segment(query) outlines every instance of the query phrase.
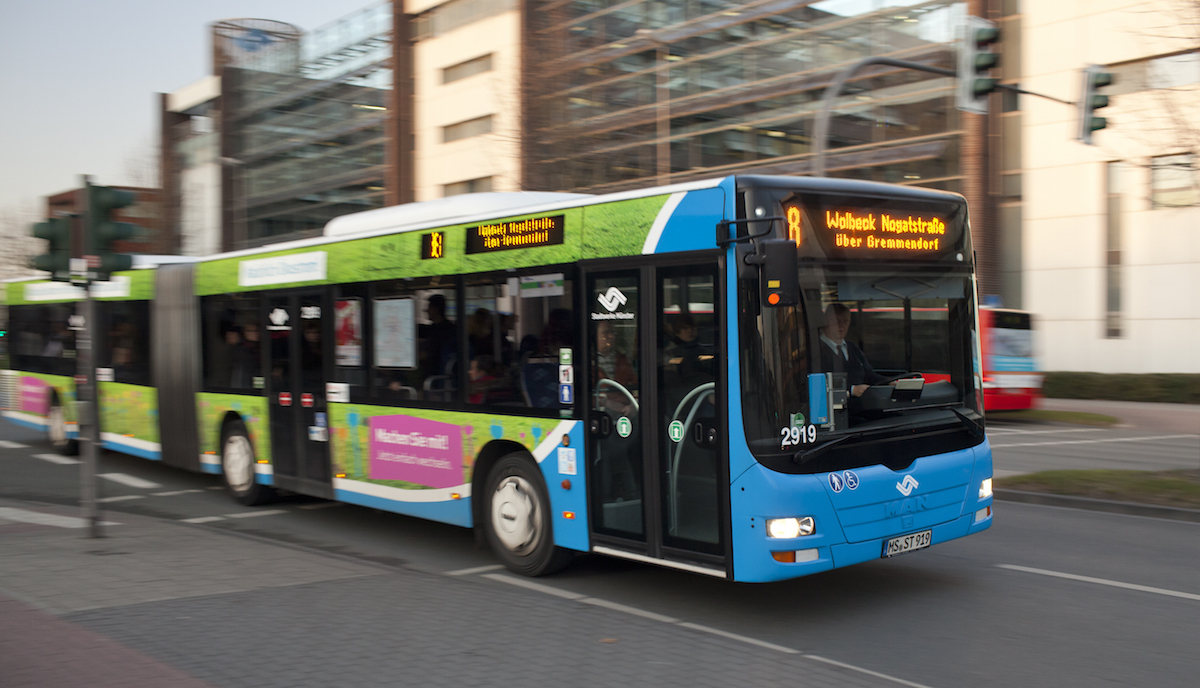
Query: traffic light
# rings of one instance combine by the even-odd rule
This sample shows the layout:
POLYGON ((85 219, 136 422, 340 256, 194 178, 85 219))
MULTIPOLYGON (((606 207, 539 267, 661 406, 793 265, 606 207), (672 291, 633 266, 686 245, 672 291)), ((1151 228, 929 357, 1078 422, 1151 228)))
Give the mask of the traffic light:
POLYGON ((999 65, 1000 55, 990 48, 1000 39, 1000 31, 994 23, 974 16, 967 16, 962 25, 958 58, 956 104, 957 109, 978 114, 986 114, 988 110, 988 95, 996 89, 999 79, 987 75, 989 71, 999 65))
POLYGON ((1087 144, 1092 144, 1092 132, 1106 128, 1108 123, 1107 119, 1095 115, 1095 110, 1109 106, 1109 99, 1107 95, 1098 94, 1097 90, 1112 84, 1114 80, 1113 73, 1102 71, 1102 67, 1098 65, 1089 65, 1083 72, 1083 82, 1082 95, 1079 107, 1079 128, 1078 139, 1087 144))
POLYGON ((47 252, 43 254, 35 256, 31 259, 30 265, 35 269, 50 272, 52 281, 70 281, 70 272, 72 221, 70 217, 56 217, 33 225, 32 234, 37 238, 48 240, 47 252))
POLYGON ((130 223, 116 221, 114 214, 118 209, 131 205, 135 200, 135 194, 130 191, 89 184, 87 188, 88 202, 88 216, 85 257, 88 262, 88 272, 94 274, 93 280, 107 281, 113 272, 132 269, 132 255, 114 252, 116 242, 136 236, 137 227, 130 223))

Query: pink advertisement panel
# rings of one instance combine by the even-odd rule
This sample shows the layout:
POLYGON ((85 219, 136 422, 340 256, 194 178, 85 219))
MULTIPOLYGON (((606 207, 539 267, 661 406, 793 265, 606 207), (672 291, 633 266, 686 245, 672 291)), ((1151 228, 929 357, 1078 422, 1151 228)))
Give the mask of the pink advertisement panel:
POLYGON ((23 376, 20 380, 21 411, 28 413, 44 416, 48 414, 50 399, 50 387, 41 379, 23 376))
POLYGON ((369 419, 370 450, 370 478, 375 479, 404 481, 436 488, 454 487, 463 484, 462 447, 462 426, 401 415, 376 416, 369 419))

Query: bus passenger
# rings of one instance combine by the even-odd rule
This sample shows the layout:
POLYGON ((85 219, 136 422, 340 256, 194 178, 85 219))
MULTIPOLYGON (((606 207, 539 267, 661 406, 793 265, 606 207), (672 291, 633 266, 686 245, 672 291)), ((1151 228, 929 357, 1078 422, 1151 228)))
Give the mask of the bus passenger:
POLYGON ((825 322, 820 338, 823 344, 820 348, 822 367, 825 372, 846 373, 852 396, 859 397, 871 386, 887 379, 874 371, 866 356, 854 342, 845 339, 851 323, 851 313, 848 307, 840 303, 832 303, 825 309, 825 322))

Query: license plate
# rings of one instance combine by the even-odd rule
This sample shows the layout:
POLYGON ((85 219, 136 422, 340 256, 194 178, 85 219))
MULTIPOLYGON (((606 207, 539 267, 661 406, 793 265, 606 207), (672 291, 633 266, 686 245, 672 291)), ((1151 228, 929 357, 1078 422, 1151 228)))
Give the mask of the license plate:
POLYGON ((921 532, 890 539, 885 543, 882 556, 889 557, 925 548, 931 546, 932 530, 927 530, 921 532))

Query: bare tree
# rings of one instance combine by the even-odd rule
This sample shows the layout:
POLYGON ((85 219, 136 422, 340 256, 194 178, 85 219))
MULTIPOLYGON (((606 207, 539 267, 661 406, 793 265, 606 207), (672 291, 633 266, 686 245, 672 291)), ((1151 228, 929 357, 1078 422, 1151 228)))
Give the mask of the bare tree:
POLYGON ((1134 10, 1133 32, 1149 59, 1118 67, 1114 104, 1118 107, 1126 97, 1141 93, 1146 97, 1139 102, 1145 105, 1128 114, 1130 121, 1116 123, 1139 149, 1138 156, 1121 155, 1127 159, 1139 157, 1149 150, 1155 154, 1144 165, 1174 190, 1167 199, 1155 199, 1157 205, 1200 206, 1200 120, 1195 115, 1200 107, 1200 0, 1152 0, 1134 10))
POLYGON ((160 165, 160 147, 157 137, 152 137, 147 140, 142 141, 136 148, 125 156, 124 163, 124 173, 126 185, 143 188, 158 188, 161 182, 159 169, 160 165))
POLYGON ((30 258, 41 251, 43 242, 32 236, 32 224, 40 220, 36 202, 27 202, 0 209, 0 280, 31 275, 35 273, 29 266, 30 258))

